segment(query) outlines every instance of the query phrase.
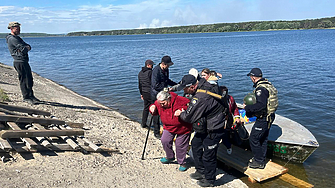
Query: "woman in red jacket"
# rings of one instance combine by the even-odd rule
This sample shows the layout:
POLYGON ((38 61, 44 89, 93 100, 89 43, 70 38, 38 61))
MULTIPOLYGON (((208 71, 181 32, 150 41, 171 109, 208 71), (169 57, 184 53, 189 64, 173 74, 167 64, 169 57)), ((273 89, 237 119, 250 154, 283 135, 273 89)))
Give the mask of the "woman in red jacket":
POLYGON ((192 129, 192 124, 184 122, 178 117, 174 116, 175 111, 178 110, 187 109, 187 104, 189 103, 189 99, 177 95, 176 93, 162 91, 157 94, 157 99, 154 104, 150 105, 150 112, 154 115, 160 115, 161 120, 163 124, 164 129, 162 134, 161 141, 164 149, 166 153, 166 157, 163 157, 160 161, 164 164, 169 164, 175 160, 175 154, 172 148, 174 138, 176 137, 175 143, 176 149, 176 155, 178 164, 180 164, 179 171, 186 171, 187 167, 185 166, 186 160, 186 155, 189 145, 190 136, 192 129))
POLYGON ((221 92, 226 94, 223 95, 227 95, 228 102, 229 106, 229 113, 226 118, 227 122, 225 130, 227 132, 222 140, 223 144, 225 145, 227 149, 227 153, 230 155, 232 152, 231 144, 229 140, 230 130, 230 129, 235 130, 240 123, 241 123, 240 118, 240 116, 237 105, 233 97, 228 94, 228 88, 225 86, 220 86, 221 92))

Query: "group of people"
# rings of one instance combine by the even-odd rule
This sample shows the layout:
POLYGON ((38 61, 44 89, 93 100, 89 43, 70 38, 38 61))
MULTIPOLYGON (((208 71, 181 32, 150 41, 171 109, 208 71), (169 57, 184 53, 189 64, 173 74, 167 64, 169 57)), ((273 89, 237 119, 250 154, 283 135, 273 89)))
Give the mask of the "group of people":
MULTIPOLYGON (((218 80, 222 75, 207 68, 203 69, 199 75, 197 69, 191 69, 187 75, 183 76, 182 80, 178 83, 172 81, 169 77, 169 67, 174 64, 169 56, 164 56, 159 64, 154 67, 155 63, 150 59, 145 61, 145 65, 138 75, 139 90, 144 104, 141 126, 144 128, 148 127, 147 122, 149 113, 153 114, 151 122, 154 129, 154 136, 161 140, 166 156, 159 160, 164 164, 168 164, 173 162, 176 156, 180 171, 187 171, 186 154, 189 148, 189 143, 193 130, 195 133, 191 145, 196 172, 189 175, 192 178, 198 180, 198 184, 203 187, 210 187, 214 186, 217 162, 216 157, 219 144, 221 140, 227 148, 227 153, 232 154, 232 148, 228 138, 230 129, 235 129, 241 122, 238 109, 233 97, 228 94, 228 88, 218 85, 218 80), (184 91, 184 96, 180 96, 172 91, 184 91), (160 135, 160 119, 163 125, 163 130, 162 135, 160 135), (176 154, 172 148, 175 137, 176 154)), ((257 116, 256 121, 251 130, 249 139, 250 147, 253 153, 253 157, 249 162, 249 167, 252 168, 264 169, 266 164, 265 158, 267 150, 267 142, 270 128, 275 118, 275 112, 278 106, 277 90, 267 79, 263 77, 262 71, 258 68, 254 68, 247 74, 254 84, 254 92, 256 99, 256 103, 248 105, 243 104, 247 117, 257 116)), ((9 51, 14 60, 14 67, 18 74, 23 100, 33 105, 41 101, 35 97, 33 90, 33 79, 29 62, 28 52, 31 50, 31 46, 23 41, 20 37, 20 23, 16 22, 10 22, 8 26, 11 32, 6 38, 9 51)))
MULTIPOLYGON (((173 64, 169 56, 164 56, 161 62, 153 69, 154 62, 148 59, 138 76, 139 80, 139 88, 144 104, 142 120, 142 127, 147 127, 147 118, 149 113, 153 114, 155 138, 160 138, 166 155, 160 161, 164 164, 172 163, 176 156, 180 171, 187 171, 186 154, 188 150, 191 134, 194 130, 194 134, 191 144, 194 163, 196 171, 189 176, 193 179, 196 179, 198 184, 202 187, 210 187, 214 186, 217 161, 217 152, 220 141, 226 146, 228 155, 232 153, 232 148, 229 139, 229 133, 231 129, 236 129, 241 123, 239 111, 233 97, 228 94, 228 88, 224 86, 219 86, 218 81, 222 75, 207 68, 203 69, 199 75, 197 69, 191 69, 188 74, 183 76, 180 82, 176 83, 169 79, 169 73, 168 68, 173 64), (162 137, 158 136, 160 127, 158 117, 159 115, 163 126, 162 137), (184 96, 177 95, 174 91, 180 91, 184 90, 184 96), (176 154, 172 148, 174 138, 175 142, 176 154)), ((253 104, 242 104, 248 117, 256 116, 257 118, 250 133, 249 142, 254 157, 249 161, 248 168, 264 169, 266 164, 265 158, 267 150, 267 141, 270 127, 274 120, 278 104, 277 89, 265 78, 263 78, 262 71, 258 68, 254 68, 247 74, 254 84, 254 94, 257 101, 253 104)))

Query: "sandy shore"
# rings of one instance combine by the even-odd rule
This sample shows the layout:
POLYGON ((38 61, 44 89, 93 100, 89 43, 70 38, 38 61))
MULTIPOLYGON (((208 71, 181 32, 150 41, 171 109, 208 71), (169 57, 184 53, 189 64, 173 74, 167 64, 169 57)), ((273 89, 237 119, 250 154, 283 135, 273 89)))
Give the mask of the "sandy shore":
MULTIPOLYGON (((150 134, 147 147, 145 160, 141 160, 142 153, 147 131, 146 129, 141 128, 140 124, 131 120, 118 112, 108 108, 88 98, 81 96, 70 90, 49 80, 34 74, 34 90, 36 97, 45 102, 44 104, 32 105, 22 102, 22 97, 19 89, 16 71, 10 66, 0 64, 0 88, 6 92, 11 101, 9 104, 28 107, 48 111, 54 116, 61 120, 84 123, 85 133, 85 137, 96 144, 115 149, 119 149, 120 153, 107 156, 97 153, 93 153, 85 155, 79 152, 59 152, 55 155, 51 155, 40 153, 35 153, 28 158, 19 154, 14 154, 13 159, 5 163, 0 162, 0 187, 101 187, 163 187, 167 188, 186 187, 199 187, 196 183, 196 181, 189 178, 189 174, 196 171, 190 158, 190 168, 185 172, 178 172, 179 164, 172 164, 164 165, 160 163, 159 159, 165 156, 160 141, 154 138, 153 134, 150 134)), ((219 169, 215 185, 218 187, 247 187, 242 181, 219 169)))

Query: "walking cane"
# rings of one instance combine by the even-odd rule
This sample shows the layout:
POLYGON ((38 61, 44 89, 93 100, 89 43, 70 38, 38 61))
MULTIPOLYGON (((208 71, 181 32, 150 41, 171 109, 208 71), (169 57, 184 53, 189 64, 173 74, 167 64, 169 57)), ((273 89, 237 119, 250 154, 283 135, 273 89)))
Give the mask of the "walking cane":
POLYGON ((144 156, 147 143, 149 134, 151 127, 153 119, 153 117, 152 115, 150 122, 149 127, 148 125, 148 130, 146 138, 144 147, 142 155, 142 158, 140 159, 144 160, 144 156))

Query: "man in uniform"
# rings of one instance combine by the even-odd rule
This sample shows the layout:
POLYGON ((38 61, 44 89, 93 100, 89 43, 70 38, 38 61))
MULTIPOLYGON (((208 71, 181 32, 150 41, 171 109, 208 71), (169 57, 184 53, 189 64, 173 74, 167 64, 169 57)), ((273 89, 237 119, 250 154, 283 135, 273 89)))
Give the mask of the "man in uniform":
POLYGON ((244 103, 244 108, 248 117, 256 116, 257 118, 255 123, 252 128, 250 135, 249 141, 250 145, 253 155, 253 157, 250 161, 248 166, 251 168, 265 169, 265 160, 267 149, 267 145, 269 130, 275 118, 275 112, 278 106, 277 90, 267 79, 262 77, 262 71, 258 68, 253 68, 247 75, 252 80, 254 89, 254 93, 256 97, 256 103, 251 105, 245 105, 244 103))
MULTIPOLYGON (((178 83, 173 82, 169 77, 169 67, 173 65, 174 64, 171 60, 171 56, 164 56, 161 61, 161 63, 154 68, 152 72, 151 85, 151 92, 152 102, 156 101, 156 97, 158 93, 169 86, 173 86, 177 84, 178 83)), ((153 117, 154 132, 154 136, 158 139, 160 139, 160 128, 159 117, 158 115, 153 117)))
POLYGON ((175 116, 179 116, 182 120, 193 124, 193 129, 196 131, 191 143, 196 172, 189 175, 190 177, 197 180, 197 184, 203 187, 213 187, 216 177, 217 157, 217 151, 220 141, 224 135, 225 117, 223 105, 213 96, 221 96, 204 89, 202 88, 212 88, 211 84, 202 78, 198 82, 194 76, 190 75, 185 75, 182 79, 180 86, 184 88, 184 93, 195 94, 191 100, 187 110, 178 110, 175 112, 175 116), (214 95, 207 94, 209 93, 214 95))
POLYGON ((145 61, 145 65, 139 73, 138 76, 138 86, 141 96, 142 101, 143 99, 144 104, 144 108, 142 114, 142 122, 141 124, 142 128, 146 128, 147 126, 147 120, 149 113, 149 107, 152 102, 151 99, 151 82, 152 70, 154 63, 152 60, 149 59, 145 61))
POLYGON ((23 100, 31 104, 35 104, 36 103, 40 101, 34 96, 32 86, 33 88, 33 79, 30 66, 28 62, 29 61, 28 52, 29 51, 31 50, 31 46, 23 41, 19 36, 20 34, 20 26, 21 24, 17 22, 10 22, 7 28, 11 30, 11 33, 6 37, 6 41, 8 44, 9 51, 14 60, 14 67, 18 74, 20 84, 20 88, 23 96, 23 100))

